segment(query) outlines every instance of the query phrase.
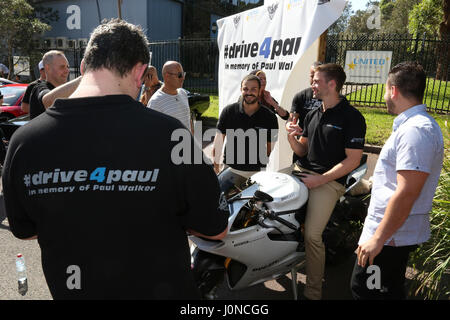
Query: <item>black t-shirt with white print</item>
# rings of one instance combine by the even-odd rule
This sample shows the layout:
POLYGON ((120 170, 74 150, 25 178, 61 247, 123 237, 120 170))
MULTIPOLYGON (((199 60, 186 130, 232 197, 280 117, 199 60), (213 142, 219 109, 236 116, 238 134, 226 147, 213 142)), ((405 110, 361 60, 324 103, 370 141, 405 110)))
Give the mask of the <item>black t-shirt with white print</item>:
POLYGON ((190 229, 208 235, 220 234, 227 227, 227 214, 219 209, 219 185, 211 165, 180 163, 178 153, 171 154, 173 149, 180 150, 180 143, 185 143, 186 147, 196 148, 191 135, 178 120, 147 108, 125 95, 58 100, 42 115, 16 131, 10 143, 2 177, 6 208, 11 230, 17 238, 26 238, 37 234, 42 253, 43 270, 52 296, 56 299, 192 299, 199 298, 190 269, 190 256, 186 231, 190 229), (173 130, 185 130, 184 141, 171 141, 173 130))

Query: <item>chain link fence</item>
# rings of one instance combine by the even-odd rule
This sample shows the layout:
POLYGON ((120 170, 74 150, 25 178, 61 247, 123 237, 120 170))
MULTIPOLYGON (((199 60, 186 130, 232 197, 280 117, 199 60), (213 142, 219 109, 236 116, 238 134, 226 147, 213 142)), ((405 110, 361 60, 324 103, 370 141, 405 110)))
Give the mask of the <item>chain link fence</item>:
MULTIPOLYGON (((326 58, 325 62, 337 63, 345 68, 345 60, 347 51, 351 50, 372 51, 392 51, 392 56, 391 67, 403 61, 417 61, 423 66, 427 76, 427 86, 425 92, 424 101, 430 111, 442 113, 448 113, 450 109, 450 37, 444 40, 436 38, 427 38, 426 36, 408 37, 404 35, 394 34, 373 35, 357 34, 346 34, 342 35, 327 36, 326 58)), ((384 97, 385 84, 346 83, 341 93, 346 96, 353 105, 364 106, 385 107, 384 97)))
MULTIPOLYGON (((336 63, 344 67, 346 54, 348 50, 377 51, 392 51, 392 58, 391 67, 402 61, 412 60, 421 63, 427 73, 427 85, 424 100, 431 112, 448 113, 450 109, 450 37, 444 40, 423 37, 409 37, 397 34, 369 35, 348 34, 328 36, 327 41, 325 62, 336 63)), ((157 68, 160 79, 162 79, 161 71, 165 62, 171 60, 180 62, 186 72, 184 87, 190 91, 214 95, 218 95, 218 78, 219 54, 217 40, 213 39, 195 39, 191 40, 183 39, 150 43, 149 49, 152 54, 151 64, 157 68)), ((354 106, 384 107, 384 84, 352 83, 347 82, 344 86, 342 92, 354 106)), ((79 66, 84 53, 84 48, 63 49, 71 66, 71 80, 80 74, 79 66)), ((49 49, 42 50, 42 54, 49 49)))

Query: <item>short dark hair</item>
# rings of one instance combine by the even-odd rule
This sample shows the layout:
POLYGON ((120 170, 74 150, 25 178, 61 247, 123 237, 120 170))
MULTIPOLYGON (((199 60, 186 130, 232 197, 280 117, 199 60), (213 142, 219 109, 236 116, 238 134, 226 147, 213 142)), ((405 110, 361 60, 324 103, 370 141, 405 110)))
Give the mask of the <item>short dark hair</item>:
POLYGON ((346 75, 345 72, 341 66, 333 63, 326 63, 328 64, 323 64, 318 66, 315 68, 315 72, 320 72, 324 73, 326 81, 334 80, 336 83, 336 91, 339 92, 342 88, 344 84, 346 79, 346 75))
POLYGON ((419 63, 410 61, 405 61, 407 62, 402 62, 393 67, 388 74, 388 84, 391 86, 396 86, 402 95, 407 98, 414 98, 422 101, 424 96, 424 92, 426 87, 426 76, 425 72, 423 68, 419 63))
POLYGON ((259 77, 253 74, 248 74, 250 75, 245 76, 241 82, 241 89, 243 84, 246 81, 257 81, 259 88, 261 88, 261 81, 259 77))
POLYGON ((103 68, 110 70, 122 77, 129 73, 134 66, 139 62, 144 64, 148 64, 150 59, 149 48, 148 50, 149 43, 145 35, 140 27, 119 19, 113 19, 109 20, 103 20, 101 24, 93 30, 85 52, 84 59, 84 67, 85 71, 96 70, 103 68))

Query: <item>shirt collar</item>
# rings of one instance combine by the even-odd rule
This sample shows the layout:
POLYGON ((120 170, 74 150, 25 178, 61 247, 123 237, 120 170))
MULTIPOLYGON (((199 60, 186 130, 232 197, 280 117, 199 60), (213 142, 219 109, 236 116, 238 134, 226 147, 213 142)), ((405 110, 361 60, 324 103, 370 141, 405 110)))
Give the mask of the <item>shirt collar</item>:
MULTIPOLYGON (((343 96, 340 95, 339 97, 340 99, 338 103, 333 107, 326 110, 327 113, 340 112, 340 111, 344 106, 347 103, 347 99, 343 96)), ((321 105, 319 108, 320 112, 323 113, 324 113, 323 109, 323 105, 321 103, 321 105)), ((320 99, 319 101, 321 101, 320 99)))
POLYGON ((394 119, 393 124, 393 131, 396 131, 399 127, 401 125, 405 122, 412 116, 421 113, 426 113, 426 105, 424 104, 420 104, 422 105, 417 105, 410 108, 401 113, 394 119))
MULTIPOLYGON (((239 99, 239 111, 241 114, 245 114, 245 111, 243 105, 243 100, 242 95, 239 99)), ((259 106, 258 110, 253 114, 253 115, 257 113, 263 106, 260 102, 258 102, 259 106)))

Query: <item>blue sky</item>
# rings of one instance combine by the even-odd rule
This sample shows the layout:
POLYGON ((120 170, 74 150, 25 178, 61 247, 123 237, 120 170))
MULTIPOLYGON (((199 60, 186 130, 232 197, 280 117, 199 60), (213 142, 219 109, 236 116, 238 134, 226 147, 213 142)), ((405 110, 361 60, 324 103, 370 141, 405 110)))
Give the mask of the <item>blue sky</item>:
POLYGON ((351 2, 352 6, 352 10, 356 12, 358 10, 365 10, 366 8, 366 3, 369 1, 365 0, 348 0, 351 2))

